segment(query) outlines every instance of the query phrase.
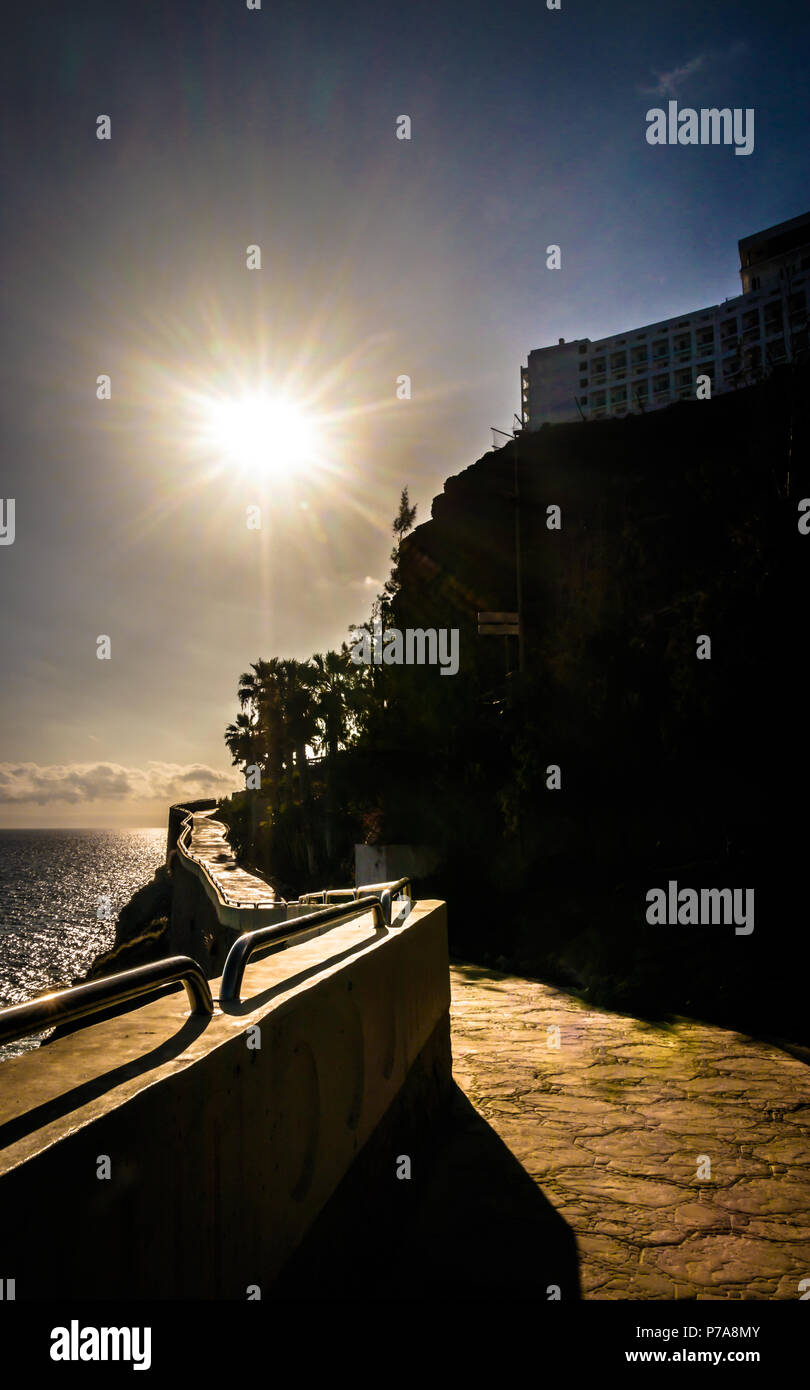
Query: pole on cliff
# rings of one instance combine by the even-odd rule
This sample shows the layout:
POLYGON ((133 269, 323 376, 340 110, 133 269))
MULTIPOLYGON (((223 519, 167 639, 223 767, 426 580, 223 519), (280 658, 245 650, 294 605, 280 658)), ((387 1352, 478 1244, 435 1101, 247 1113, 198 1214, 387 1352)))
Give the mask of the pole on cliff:
MULTIPOLYGON (((513 429, 511 434, 491 426, 492 432, 511 439, 513 444, 514 481, 515 535, 515 561, 516 607, 518 626, 518 670, 522 675, 525 670, 525 639, 523 619, 522 586, 522 572, 520 518, 519 463, 519 444, 522 431, 513 429)), ((520 427, 520 422, 515 414, 515 419, 520 427)), ((493 449, 498 447, 493 441, 493 449)))
POLYGON ((525 670, 525 641, 523 615, 522 586, 521 545, 520 520, 519 455, 520 435, 515 433, 513 446, 514 458, 514 490, 515 512, 515 567, 516 589, 516 608, 518 616, 518 636, 519 654, 518 669, 522 675, 525 670))

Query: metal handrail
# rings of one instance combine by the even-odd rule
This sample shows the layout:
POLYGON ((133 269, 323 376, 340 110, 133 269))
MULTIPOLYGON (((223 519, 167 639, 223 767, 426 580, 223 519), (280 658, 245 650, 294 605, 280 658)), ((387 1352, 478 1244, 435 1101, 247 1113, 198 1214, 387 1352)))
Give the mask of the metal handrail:
POLYGON ((180 981, 185 985, 191 1013, 209 1016, 213 1015, 213 1003, 208 982, 199 965, 188 956, 173 956, 88 982, 0 1010, 0 1044, 11 1042, 28 1035, 63 1024, 85 1019, 114 1004, 124 1003, 163 985, 180 981))
POLYGON ((337 926, 369 911, 374 914, 376 929, 386 930, 387 924, 380 899, 370 897, 326 908, 289 921, 265 926, 242 934, 232 945, 226 960, 221 980, 219 998, 220 1004, 239 1004, 243 975, 250 958, 256 950, 266 945, 286 943, 304 935, 318 926, 337 926))
POLYGON ((354 888, 321 890, 303 894, 299 898, 298 903, 308 905, 319 902, 326 903, 347 900, 357 899, 359 895, 378 897, 382 905, 387 926, 391 925, 393 897, 402 889, 412 902, 412 890, 411 879, 406 876, 394 881, 388 881, 375 884, 360 885, 354 888))
POLYGON ((381 896, 381 902, 387 926, 391 925, 393 909, 393 899, 395 894, 404 889, 410 902, 412 899, 411 880, 407 877, 403 877, 395 881, 387 884, 373 885, 364 885, 360 891, 373 893, 379 889, 381 896))
POLYGON ((402 890, 411 902, 413 897, 411 878, 404 876, 397 880, 371 885, 361 885, 357 890, 366 894, 373 894, 380 893, 383 907, 386 912, 386 918, 389 925, 391 920, 391 911, 394 896, 402 890))
POLYGON ((408 896, 411 896, 411 878, 404 876, 394 881, 390 880, 377 883, 360 885, 356 891, 360 892, 373 893, 385 890, 391 891, 392 894, 402 889, 407 889, 408 896))

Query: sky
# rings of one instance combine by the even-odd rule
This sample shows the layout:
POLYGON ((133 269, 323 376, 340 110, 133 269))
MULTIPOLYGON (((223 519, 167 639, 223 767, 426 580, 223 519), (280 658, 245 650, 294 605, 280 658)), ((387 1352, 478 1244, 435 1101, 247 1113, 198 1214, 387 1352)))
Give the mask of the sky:
POLYGON ((163 825, 170 800, 228 792, 238 785, 222 733, 235 714, 238 675, 259 657, 308 655, 338 645, 366 614, 388 570, 392 523, 404 485, 424 522, 445 480, 482 456, 519 409, 519 371, 531 349, 571 338, 607 336, 739 294, 737 239, 810 209, 810 11, 791 0, 679 0, 679 4, 562 0, 559 11, 534 3, 322 3, 189 0, 44 1, 9 13, 2 57, 3 133, 0 138, 3 349, 1 498, 15 500, 14 543, 0 545, 0 826, 163 825), (300 456, 268 472, 230 446, 214 426, 231 403, 263 394, 292 403, 314 436, 300 456), (755 150, 745 157, 726 146, 649 146, 645 113, 674 99, 682 106, 755 109, 755 150), (561 269, 546 269, 546 246, 561 246, 561 269), (248 246, 260 247, 262 268, 248 269, 248 246), (110 117, 110 140, 97 139, 99 115, 110 117), (98 660, 98 637, 109 637, 110 659, 98 660), (107 375, 111 398, 98 399, 98 377, 107 375))

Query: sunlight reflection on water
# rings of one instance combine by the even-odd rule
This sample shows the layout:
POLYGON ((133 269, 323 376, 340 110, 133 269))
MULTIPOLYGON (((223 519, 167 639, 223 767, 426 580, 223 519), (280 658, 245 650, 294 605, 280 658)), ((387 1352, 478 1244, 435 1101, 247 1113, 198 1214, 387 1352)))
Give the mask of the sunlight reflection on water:
MULTIPOLYGON (((118 912, 137 889, 149 881, 165 858, 166 832, 164 827, 128 830, 0 830, 0 1005, 20 1003, 69 984, 87 970, 95 956, 112 944, 118 912), (99 904, 109 894, 109 920, 98 920, 99 904)), ((0 1048, 0 1058, 16 1055, 37 1045, 36 1036, 0 1048)))

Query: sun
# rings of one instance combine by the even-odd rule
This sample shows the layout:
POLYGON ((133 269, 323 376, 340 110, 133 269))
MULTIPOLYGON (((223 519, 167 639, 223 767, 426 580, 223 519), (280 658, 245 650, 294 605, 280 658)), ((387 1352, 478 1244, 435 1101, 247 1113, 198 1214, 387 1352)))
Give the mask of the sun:
POLYGON ((258 392, 237 397, 211 401, 206 404, 203 430, 205 441, 222 459, 236 468, 253 476, 280 480, 303 471, 317 459, 323 443, 316 419, 303 405, 285 397, 258 392))

